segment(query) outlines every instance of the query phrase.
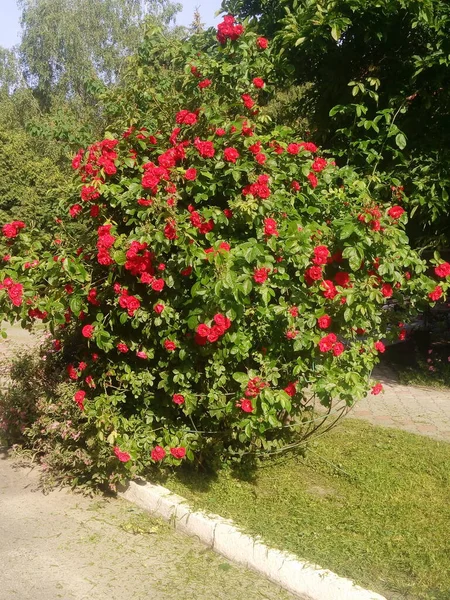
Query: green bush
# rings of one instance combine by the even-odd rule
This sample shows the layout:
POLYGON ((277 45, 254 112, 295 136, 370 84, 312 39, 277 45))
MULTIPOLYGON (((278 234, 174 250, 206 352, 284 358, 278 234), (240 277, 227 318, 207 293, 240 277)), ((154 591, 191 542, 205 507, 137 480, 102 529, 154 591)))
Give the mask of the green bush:
MULTIPOLYGON (((74 186, 74 195, 61 201, 60 232, 48 250, 38 234, 19 221, 3 227, 4 269, 0 305, 4 318, 46 321, 55 336, 54 351, 78 389, 74 396, 89 430, 88 455, 101 465, 105 455, 113 458, 124 477, 144 472, 153 463, 179 466, 185 459, 204 465, 256 457, 301 444, 317 428, 310 404, 315 397, 329 409, 335 400, 351 405, 370 390, 378 394, 382 387, 369 381, 371 370, 384 346, 381 339, 402 335, 403 325, 421 301, 435 301, 447 290, 446 274, 439 285, 424 274, 427 266, 409 246, 403 227, 408 217, 401 207, 382 203, 351 168, 336 168, 334 160, 287 127, 274 126, 266 109, 274 92, 272 55, 266 41, 226 17, 219 27, 218 42, 208 33, 168 48, 164 37, 153 31, 133 64, 126 89, 111 97, 108 112, 123 127, 75 156, 73 166, 81 181, 74 186), (80 236, 71 235, 66 224, 75 220, 82 224, 80 236)), ((67 406, 57 409, 61 418, 67 406)))

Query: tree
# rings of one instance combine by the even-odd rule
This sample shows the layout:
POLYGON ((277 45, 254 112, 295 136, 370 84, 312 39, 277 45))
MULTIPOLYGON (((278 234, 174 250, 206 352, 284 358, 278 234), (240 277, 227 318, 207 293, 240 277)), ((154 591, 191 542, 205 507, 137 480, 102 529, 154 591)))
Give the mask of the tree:
POLYGON ((450 186, 450 118, 448 108, 450 104, 450 5, 444 0, 411 1, 407 0, 291 0, 287 2, 245 0, 241 2, 224 2, 224 8, 238 5, 240 14, 256 18, 259 25, 274 37, 286 69, 285 86, 294 84, 304 86, 304 93, 297 104, 299 114, 306 115, 323 144, 344 155, 346 160, 364 170, 373 180, 373 185, 390 183, 402 191, 403 201, 416 211, 413 223, 416 241, 426 225, 428 241, 440 234, 449 239, 450 225, 447 217, 450 186))
POLYGON ((91 98, 87 82, 99 80, 106 84, 117 81, 126 58, 135 51, 142 40, 145 20, 156 20, 168 25, 181 6, 166 0, 20 0, 23 33, 19 51, 25 78, 33 89, 43 107, 49 108, 58 96, 69 98, 79 97, 85 105, 91 98))
POLYGON ((195 9, 192 22, 189 27, 189 30, 191 34, 197 34, 203 31, 205 25, 202 21, 198 5, 195 9))

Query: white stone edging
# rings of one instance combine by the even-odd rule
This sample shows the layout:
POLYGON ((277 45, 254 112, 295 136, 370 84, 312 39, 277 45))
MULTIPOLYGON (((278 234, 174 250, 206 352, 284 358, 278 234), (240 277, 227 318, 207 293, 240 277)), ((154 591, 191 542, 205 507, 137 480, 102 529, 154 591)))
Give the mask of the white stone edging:
POLYGON ((351 580, 341 577, 330 571, 299 560, 295 555, 270 548, 257 538, 241 533, 231 520, 227 520, 215 515, 209 515, 191 510, 185 499, 171 492, 167 488, 142 481, 133 481, 118 495, 149 512, 173 523, 177 530, 197 538, 218 553, 230 560, 260 573, 283 588, 305 600, 386 600, 385 597, 357 586, 351 580))

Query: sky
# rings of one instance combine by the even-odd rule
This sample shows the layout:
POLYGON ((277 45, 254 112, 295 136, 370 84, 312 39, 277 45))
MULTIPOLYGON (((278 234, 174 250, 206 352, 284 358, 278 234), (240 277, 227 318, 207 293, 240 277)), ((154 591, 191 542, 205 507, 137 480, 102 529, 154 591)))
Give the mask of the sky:
MULTIPOLYGON (((10 48, 19 42, 20 34, 19 13, 16 0, 0 0, 0 46, 10 48)), ((192 21, 194 10, 198 6, 202 17, 202 21, 208 26, 216 24, 220 19, 214 17, 214 13, 220 8, 221 0, 179 0, 183 6, 183 10, 177 17, 177 23, 180 25, 189 25, 192 21)))

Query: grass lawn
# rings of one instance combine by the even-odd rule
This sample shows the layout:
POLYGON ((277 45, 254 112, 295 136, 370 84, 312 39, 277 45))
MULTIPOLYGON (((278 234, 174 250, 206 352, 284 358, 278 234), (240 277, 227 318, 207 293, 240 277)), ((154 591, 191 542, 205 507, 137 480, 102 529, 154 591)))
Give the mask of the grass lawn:
POLYGON ((450 444, 398 431, 378 427, 348 419, 333 431, 313 444, 306 458, 295 456, 268 460, 257 472, 253 479, 234 476, 229 470, 224 470, 216 478, 186 470, 164 479, 163 484, 188 499, 194 506, 231 518, 245 530, 262 537, 273 546, 294 552, 300 557, 353 579, 361 585, 382 593, 389 599, 425 600, 450 600, 450 444))

